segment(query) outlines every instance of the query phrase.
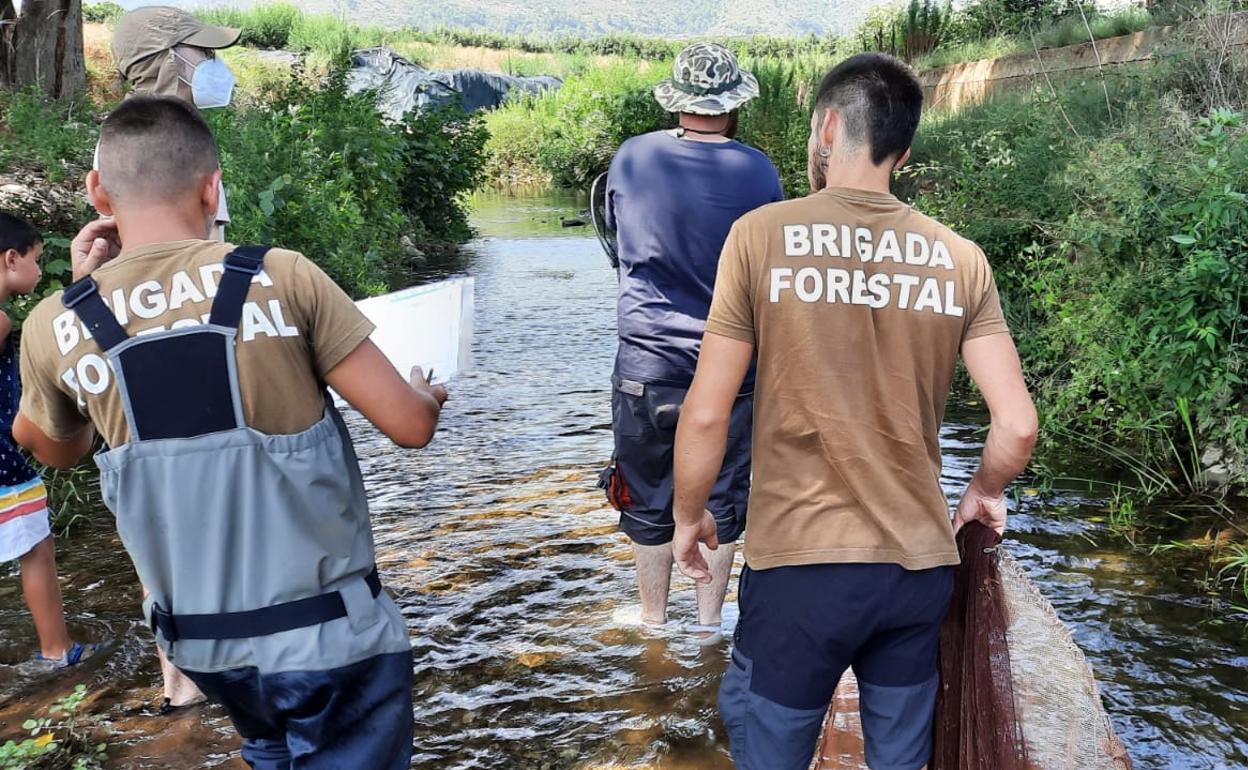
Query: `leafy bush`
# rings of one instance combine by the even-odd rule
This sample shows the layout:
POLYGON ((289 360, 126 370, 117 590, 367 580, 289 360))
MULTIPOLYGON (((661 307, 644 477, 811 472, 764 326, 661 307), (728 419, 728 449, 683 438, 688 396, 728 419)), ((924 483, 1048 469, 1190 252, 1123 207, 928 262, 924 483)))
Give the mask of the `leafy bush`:
POLYGON ((98 3, 84 4, 82 10, 84 22, 89 23, 112 23, 126 13, 125 9, 115 2, 100 2, 98 3))
POLYGON ((819 81, 832 62, 816 58, 794 60, 773 59, 747 60, 741 64, 758 78, 760 92, 758 97, 741 111, 739 139, 765 152, 777 168, 787 196, 800 196, 809 193, 807 146, 813 95, 819 81))
POLYGON ((477 121, 451 110, 415 117, 397 126, 388 125, 375 110, 371 93, 349 94, 342 73, 317 87, 292 78, 274 101, 244 109, 208 113, 220 146, 231 211, 230 238, 236 242, 270 243, 301 251, 319 264, 354 297, 379 293, 404 282, 412 264, 403 243, 463 238, 467 233, 460 195, 476 186, 485 138, 477 121))
POLYGON ((520 147, 508 147, 496 138, 489 143, 491 172, 495 176, 524 175, 535 165, 563 186, 586 187, 598 173, 606 170, 618 146, 626 139, 670 124, 670 119, 650 94, 654 84, 664 76, 662 70, 623 63, 616 63, 589 70, 583 76, 571 79, 559 90, 520 98, 488 115, 485 121, 493 136, 520 140, 520 147))
POLYGON ((49 102, 36 90, 11 93, 0 90, 0 170, 15 168, 39 172, 55 182, 84 173, 90 168, 91 155, 99 129, 91 121, 92 113, 90 105, 78 102, 67 107, 49 102))

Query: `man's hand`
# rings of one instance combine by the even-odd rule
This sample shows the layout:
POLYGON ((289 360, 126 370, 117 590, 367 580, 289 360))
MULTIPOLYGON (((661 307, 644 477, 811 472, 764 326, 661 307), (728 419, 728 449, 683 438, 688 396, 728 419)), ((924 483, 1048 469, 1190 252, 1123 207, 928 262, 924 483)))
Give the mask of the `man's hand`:
POLYGON ((708 564, 698 544, 703 543, 711 550, 718 550, 717 524, 709 511, 704 511, 701 519, 694 525, 677 523, 672 544, 675 562, 682 573, 699 583, 709 584, 712 578, 708 564))
POLYGON ((973 479, 960 502, 954 520, 954 530, 955 534, 964 526, 973 521, 978 521, 1002 535, 1007 524, 1007 505, 1003 495, 990 495, 981 489, 976 479, 973 479))
POLYGON ((71 256, 73 280, 77 281, 91 274, 101 265, 117 257, 121 251, 121 244, 115 220, 102 218, 87 224, 71 242, 71 256))
POLYGON ((448 391, 444 385, 432 383, 432 370, 427 376, 421 367, 417 366, 410 371, 409 383, 413 389, 419 393, 426 394, 434 398, 440 407, 448 400, 448 391))

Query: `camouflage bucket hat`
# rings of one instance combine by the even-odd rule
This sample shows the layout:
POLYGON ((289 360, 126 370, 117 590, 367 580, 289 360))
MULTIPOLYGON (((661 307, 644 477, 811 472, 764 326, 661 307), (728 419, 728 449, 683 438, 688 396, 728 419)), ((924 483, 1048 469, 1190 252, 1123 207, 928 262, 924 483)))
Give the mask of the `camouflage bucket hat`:
POLYGON ((677 56, 673 69, 673 77, 658 84, 654 90, 655 97, 661 106, 669 112, 689 113, 701 115, 720 115, 734 111, 758 95, 759 89, 757 80, 752 74, 742 71, 734 54, 723 46, 711 43, 698 43, 686 48, 677 56))

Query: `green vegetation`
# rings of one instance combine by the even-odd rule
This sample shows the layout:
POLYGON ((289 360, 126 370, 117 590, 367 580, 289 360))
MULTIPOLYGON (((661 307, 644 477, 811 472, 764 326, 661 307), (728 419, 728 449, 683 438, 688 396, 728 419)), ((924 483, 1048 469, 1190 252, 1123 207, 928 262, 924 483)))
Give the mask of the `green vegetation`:
POLYGON ((486 148, 490 158, 489 174, 492 178, 516 181, 554 180, 560 186, 583 187, 608 166, 615 150, 625 138, 651 130, 670 121, 649 93, 653 84, 664 75, 658 67, 643 67, 628 63, 617 63, 590 70, 582 76, 568 81, 563 88, 537 96, 527 96, 485 117, 490 138, 486 148))
POLYGON ((0 770, 103 770, 107 756, 108 725, 101 717, 79 713, 88 694, 86 686, 79 684, 73 693, 53 704, 49 709, 50 718, 27 720, 21 727, 31 736, 19 742, 10 740, 0 746, 0 770))
POLYGON ((464 240, 469 234, 459 196, 477 187, 485 136, 479 121, 454 108, 413 118, 398 126, 388 125, 375 111, 370 94, 348 94, 343 76, 313 86, 292 78, 272 101, 242 110, 207 112, 220 146, 232 217, 229 234, 232 241, 279 244, 308 254, 354 297, 377 294, 406 284, 411 266, 421 263, 416 244, 464 240))
MULTIPOLYGON (((739 37, 758 34, 781 37, 839 35, 851 31, 869 8, 892 0, 696 0, 675 4, 661 0, 635 0, 626 4, 607 0, 540 0, 528 4, 494 0, 354 0, 348 4, 350 21, 362 24, 379 24, 390 29, 408 27, 421 30, 460 29, 536 37, 579 38, 597 37, 614 33, 671 38, 712 35, 739 37)), ((300 7, 310 13, 335 14, 344 6, 334 0, 301 0, 300 7)))
MULTIPOLYGON (((374 110, 371 94, 348 94, 342 74, 321 80, 293 74, 269 73, 258 90, 243 90, 235 107, 208 113, 220 146, 232 218, 228 233, 232 242, 270 243, 303 252, 320 265, 354 297, 410 286, 412 271, 469 235, 463 199, 479 185, 486 136, 482 121, 454 107, 413 117, 391 126, 374 110)), ((55 292, 70 281, 69 243, 79 226, 93 216, 81 195, 81 180, 90 168, 102 107, 88 103, 50 104, 33 93, 0 93, 0 175, 11 175, 29 191, 18 212, 32 219, 45 235, 44 278, 34 296, 12 302, 8 312, 19 323, 38 300, 55 292)), ((46 474, 60 532, 94 510, 94 472, 75 471, 46 474)))
POLYGON ((85 23, 113 23, 127 11, 115 2, 101 2, 97 3, 83 4, 83 15, 85 23))

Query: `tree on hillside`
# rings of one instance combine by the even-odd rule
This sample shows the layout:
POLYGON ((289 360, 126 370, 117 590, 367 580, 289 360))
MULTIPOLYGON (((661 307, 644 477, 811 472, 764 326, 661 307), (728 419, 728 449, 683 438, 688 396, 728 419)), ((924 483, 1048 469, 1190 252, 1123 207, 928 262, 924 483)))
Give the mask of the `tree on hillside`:
POLYGON ((70 98, 85 87, 86 77, 83 44, 82 0, 0 0, 0 88, 14 89, 35 85, 54 99, 70 98))

